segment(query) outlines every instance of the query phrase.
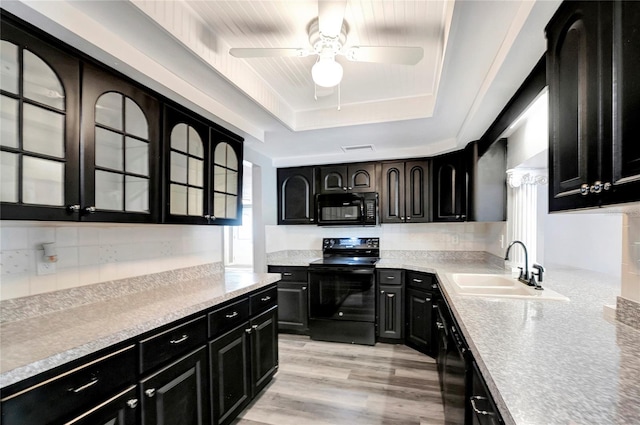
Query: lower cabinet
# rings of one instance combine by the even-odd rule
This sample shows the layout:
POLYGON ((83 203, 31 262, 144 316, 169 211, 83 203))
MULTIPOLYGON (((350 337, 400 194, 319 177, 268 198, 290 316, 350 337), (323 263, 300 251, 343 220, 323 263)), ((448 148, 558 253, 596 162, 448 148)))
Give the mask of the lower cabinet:
POLYGON ((139 412, 139 402, 137 398, 137 390, 136 386, 131 386, 126 390, 92 409, 80 415, 65 425, 93 425, 97 424, 120 425, 136 425, 139 412))
POLYGON ((403 342, 404 332, 404 292, 403 271, 399 269, 380 269, 377 273, 378 291, 377 334, 379 342, 399 343, 403 342))
POLYGON ((436 356, 438 348, 437 315, 437 303, 441 296, 437 281, 434 275, 426 273, 407 271, 405 280, 407 286, 405 294, 406 303, 405 312, 405 343, 409 346, 432 356, 436 356))
POLYGON ((278 365, 277 332, 277 306, 269 310, 258 315, 243 324, 215 339, 209 343, 209 351, 211 370, 211 395, 213 407, 213 423, 219 425, 229 424, 258 393, 262 390, 277 371, 278 365))
POLYGON ((308 290, 307 282, 286 282, 282 281, 278 283, 278 301, 279 305, 278 318, 278 323, 279 331, 283 332, 303 334, 307 335, 309 331, 308 324, 308 290))
POLYGON ((209 396, 207 374, 207 364, 206 347, 204 346, 170 364, 140 382, 141 406, 142 413, 141 420, 142 425, 170 424, 175 425, 204 425, 210 423, 209 414, 209 396))

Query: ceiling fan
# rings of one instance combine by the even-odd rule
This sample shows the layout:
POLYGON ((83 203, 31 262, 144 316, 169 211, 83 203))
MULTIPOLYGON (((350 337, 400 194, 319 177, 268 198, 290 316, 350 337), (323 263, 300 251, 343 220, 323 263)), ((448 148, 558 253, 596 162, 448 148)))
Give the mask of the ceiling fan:
POLYGON ((317 86, 326 87, 333 87, 339 84, 343 75, 342 66, 335 59, 337 55, 343 55, 350 61, 415 65, 423 58, 423 49, 419 47, 397 46, 388 47, 384 46, 345 46, 347 38, 348 26, 344 20, 344 16, 347 0, 318 0, 318 17, 308 25, 307 31, 311 48, 232 48, 228 51, 233 57, 240 58, 278 57, 304 57, 317 54, 318 58, 311 71, 313 81, 317 86))

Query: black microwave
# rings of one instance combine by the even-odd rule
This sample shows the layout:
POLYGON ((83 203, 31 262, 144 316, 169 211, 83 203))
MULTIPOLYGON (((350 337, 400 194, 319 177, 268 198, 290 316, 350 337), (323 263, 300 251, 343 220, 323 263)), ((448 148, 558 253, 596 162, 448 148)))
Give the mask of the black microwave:
POLYGON ((374 192, 364 192, 361 193, 318 194, 316 198, 317 214, 317 223, 321 226, 337 225, 374 226, 378 224, 378 194, 374 192))

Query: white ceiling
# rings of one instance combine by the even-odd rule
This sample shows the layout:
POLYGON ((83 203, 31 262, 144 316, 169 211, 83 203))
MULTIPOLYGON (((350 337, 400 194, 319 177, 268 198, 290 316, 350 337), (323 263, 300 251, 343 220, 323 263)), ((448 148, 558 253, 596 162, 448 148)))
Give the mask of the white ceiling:
POLYGON ((308 0, 272 1, 137 0, 127 1, 2 1, 2 7, 173 99, 245 136, 247 148, 270 158, 276 166, 425 156, 462 147, 481 136, 510 98, 545 51, 544 27, 561 2, 557 0, 519 1, 492 1, 478 0, 436 1, 348 0, 345 16, 349 29, 346 45, 422 46, 426 54, 417 66, 354 63, 339 59, 345 68, 341 91, 341 110, 337 110, 337 93, 322 93, 316 102, 310 72, 314 57, 239 59, 227 55, 229 47, 309 47, 306 25, 317 15, 317 2, 308 0), (344 153, 342 146, 373 144, 373 152, 344 153))

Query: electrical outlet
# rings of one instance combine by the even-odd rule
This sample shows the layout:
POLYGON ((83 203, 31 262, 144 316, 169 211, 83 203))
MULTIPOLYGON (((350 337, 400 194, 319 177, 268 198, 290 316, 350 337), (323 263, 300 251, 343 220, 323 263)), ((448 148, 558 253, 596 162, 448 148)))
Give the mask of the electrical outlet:
POLYGON ((38 261, 37 266, 37 275, 45 275, 54 274, 56 271, 56 267, 55 263, 44 262, 38 261))
POLYGON ((452 237, 452 244, 454 245, 458 245, 459 243, 459 236, 458 234, 454 234, 452 237))

